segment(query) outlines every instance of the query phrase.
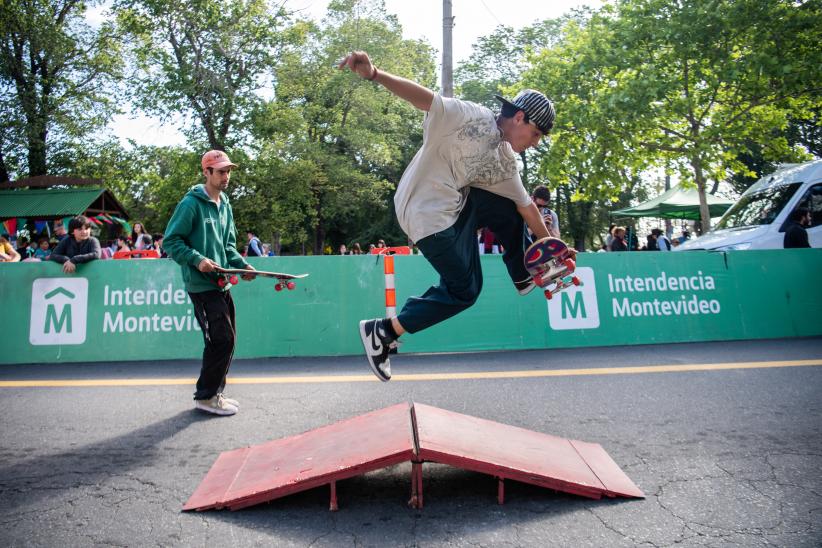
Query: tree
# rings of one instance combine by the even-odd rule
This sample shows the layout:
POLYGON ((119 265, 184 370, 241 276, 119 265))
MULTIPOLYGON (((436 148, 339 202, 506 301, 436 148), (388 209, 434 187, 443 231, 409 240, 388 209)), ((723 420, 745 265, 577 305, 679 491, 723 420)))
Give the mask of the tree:
POLYGON ((563 40, 529 58, 530 67, 523 74, 519 85, 542 90, 554 99, 557 111, 557 118, 550 139, 550 145, 538 159, 537 177, 556 190, 555 207, 562 216, 562 230, 578 250, 584 250, 590 245, 596 246, 602 227, 607 225, 609 210, 627 204, 639 187, 642 173, 653 164, 653 156, 637 146, 633 140, 618 136, 612 131, 613 117, 607 101, 614 71, 603 61, 610 50, 610 32, 599 17, 569 19, 561 30, 563 40))
MULTIPOLYGON (((822 55, 818 46, 822 38, 822 21, 819 3, 781 0, 714 0, 710 2, 683 2, 672 0, 620 0, 614 9, 606 7, 604 25, 612 30, 611 50, 606 61, 613 73, 607 100, 614 118, 613 130, 623 138, 636 141, 649 151, 666 153, 681 163, 683 176, 694 181, 699 192, 703 231, 710 228, 710 217, 705 197, 707 181, 723 179, 727 171, 742 167, 737 158, 748 149, 745 143, 765 141, 775 128, 784 128, 791 116, 804 112, 818 102, 822 55)), ((770 145, 780 147, 782 156, 790 155, 786 140, 781 140, 770 145)))
POLYGON ((561 41, 563 28, 570 18, 584 18, 584 12, 579 12, 571 16, 541 21, 531 26, 518 30, 502 25, 498 26, 491 35, 479 38, 472 48, 472 53, 468 59, 457 68, 455 75, 460 97, 492 108, 499 107, 494 95, 503 92, 518 82, 523 72, 530 67, 528 56, 553 47, 561 41))
MULTIPOLYGON (((458 94, 461 99, 475 102, 494 110, 499 109, 499 103, 495 97, 496 93, 507 97, 510 93, 517 94, 523 72, 530 67, 530 56, 552 48, 563 40, 563 29, 570 20, 584 20, 590 14, 586 9, 561 18, 541 21, 517 31, 510 27, 499 25, 490 36, 479 38, 468 60, 457 68, 455 76, 458 94)), ((530 165, 532 161, 538 162, 540 156, 548 147, 544 147, 539 151, 528 150, 520 154, 523 164, 522 179, 526 187, 536 186, 536 181, 531 181, 530 165)))
POLYGON ((120 0, 114 3, 119 25, 130 35, 137 69, 132 86, 131 99, 136 106, 148 113, 166 119, 183 114, 196 121, 197 125, 189 129, 189 137, 196 141, 205 140, 210 148, 223 150, 241 143, 240 133, 255 105, 261 101, 260 92, 267 84, 283 49, 298 38, 288 25, 290 20, 288 13, 280 7, 273 8, 264 0, 120 0))
MULTIPOLYGON (((116 108, 116 99, 111 84, 120 77, 122 68, 120 41, 110 25, 104 24, 98 29, 93 29, 86 24, 83 18, 87 3, 76 0, 6 0, 0 4, 0 26, 2 33, 0 49, 0 121, 3 125, 0 147, 0 178, 7 179, 11 173, 5 159, 25 157, 29 176, 46 174, 49 168, 49 154, 61 141, 86 137, 105 125, 116 108)), ((12 170, 22 169, 22 164, 13 161, 12 170)))
POLYGON ((386 14, 383 1, 359 2, 351 0, 331 2, 323 26, 309 25, 308 42, 301 51, 289 52, 282 57, 274 98, 256 113, 254 134, 263 156, 287 159, 282 163, 267 161, 268 182, 281 180, 280 170, 293 163, 310 176, 288 180, 288 199, 300 199, 294 206, 305 213, 306 225, 290 228, 291 236, 303 233, 311 237, 310 245, 315 254, 322 253, 328 239, 341 243, 372 236, 377 227, 393 231, 379 236, 405 244, 405 238, 395 223, 391 203, 391 196, 401 174, 420 142, 422 113, 384 89, 333 67, 336 61, 353 49, 367 50, 378 67, 433 87, 436 76, 430 47, 415 41, 403 40, 396 17, 386 14))

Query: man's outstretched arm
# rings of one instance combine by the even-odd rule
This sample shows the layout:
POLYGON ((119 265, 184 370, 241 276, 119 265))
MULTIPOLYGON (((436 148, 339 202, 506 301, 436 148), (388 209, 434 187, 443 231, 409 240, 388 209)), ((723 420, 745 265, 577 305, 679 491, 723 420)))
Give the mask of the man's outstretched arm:
POLYGON ((362 78, 379 83, 395 95, 407 101, 420 110, 429 111, 434 97, 433 91, 413 81, 383 71, 374 66, 366 52, 355 51, 341 60, 338 66, 339 69, 348 68, 362 78))

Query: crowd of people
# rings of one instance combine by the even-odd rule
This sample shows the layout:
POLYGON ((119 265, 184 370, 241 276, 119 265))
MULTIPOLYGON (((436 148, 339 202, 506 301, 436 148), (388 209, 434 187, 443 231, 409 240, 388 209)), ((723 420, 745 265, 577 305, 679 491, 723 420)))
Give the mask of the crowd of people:
POLYGON ((675 238, 659 228, 653 228, 641 246, 635 230, 613 224, 609 228, 605 241, 599 251, 604 252, 635 251, 669 251, 692 238, 690 232, 687 228, 683 228, 680 236, 675 238))
MULTIPOLYGON (((56 222, 48 233, 30 238, 24 235, 14 238, 8 234, 0 234, 0 262, 35 262, 51 260, 62 263, 67 271, 74 272, 72 266, 92 260, 146 258, 153 259, 169 257, 163 245, 164 237, 163 233, 149 234, 141 222, 133 223, 130 233, 123 233, 102 243, 99 238, 92 235, 93 225, 87 216, 80 215, 70 219, 67 230, 61 221, 56 222), (81 254, 86 256, 77 259, 81 254)), ((275 256, 270 244, 264 243, 251 231, 247 231, 248 242, 241 253, 245 256, 275 256)))

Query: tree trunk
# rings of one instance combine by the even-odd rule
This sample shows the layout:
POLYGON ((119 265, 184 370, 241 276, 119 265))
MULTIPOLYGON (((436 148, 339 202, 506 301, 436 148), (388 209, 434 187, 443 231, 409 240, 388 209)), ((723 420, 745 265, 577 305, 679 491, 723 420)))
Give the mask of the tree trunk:
POLYGON ((697 187, 700 205, 700 213, 702 233, 706 233, 710 228, 710 214, 706 196, 706 183, 702 168, 702 161, 697 152, 695 153, 690 162, 694 170, 694 174, 697 187))
POLYGON ((326 233, 322 211, 322 200, 318 198, 316 207, 317 221, 315 228, 314 249, 314 255, 322 255, 323 253, 325 234, 326 233))
POLYGON ((521 180, 527 191, 528 188, 528 181, 529 177, 528 168, 528 163, 526 155, 524 151, 520 153, 523 164, 523 168, 521 180))
POLYGON ((29 176, 47 175, 46 150, 46 144, 47 130, 41 129, 39 130, 31 130, 28 140, 28 158, 29 176))
POLYGON ((10 178, 7 167, 5 163, 5 159, 2 153, 2 151, 0 148, 0 184, 10 182, 10 178))

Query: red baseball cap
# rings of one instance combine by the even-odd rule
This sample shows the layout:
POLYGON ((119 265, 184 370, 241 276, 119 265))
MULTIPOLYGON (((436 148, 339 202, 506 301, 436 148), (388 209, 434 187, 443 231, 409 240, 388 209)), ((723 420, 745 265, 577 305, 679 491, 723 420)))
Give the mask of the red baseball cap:
POLYGON ((204 170, 208 168, 222 169, 226 167, 230 167, 234 168, 238 167, 236 164, 232 163, 226 153, 220 150, 210 150, 203 155, 201 161, 202 169, 204 170))

